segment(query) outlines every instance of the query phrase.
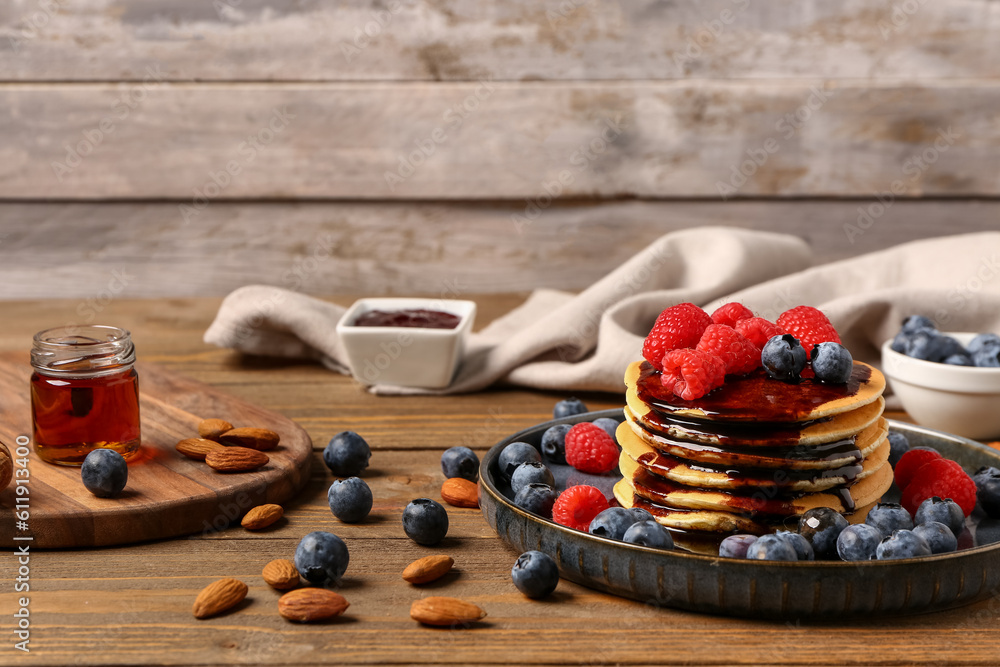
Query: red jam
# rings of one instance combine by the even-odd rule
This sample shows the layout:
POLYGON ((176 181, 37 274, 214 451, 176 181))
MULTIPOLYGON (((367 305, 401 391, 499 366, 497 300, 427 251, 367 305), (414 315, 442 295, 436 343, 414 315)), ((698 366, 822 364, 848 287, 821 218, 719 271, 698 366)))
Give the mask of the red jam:
POLYGON ((390 311, 374 310, 363 313, 355 320, 352 326, 373 327, 403 327, 441 329, 453 329, 457 327, 461 318, 451 313, 441 311, 425 309, 404 309, 390 311))

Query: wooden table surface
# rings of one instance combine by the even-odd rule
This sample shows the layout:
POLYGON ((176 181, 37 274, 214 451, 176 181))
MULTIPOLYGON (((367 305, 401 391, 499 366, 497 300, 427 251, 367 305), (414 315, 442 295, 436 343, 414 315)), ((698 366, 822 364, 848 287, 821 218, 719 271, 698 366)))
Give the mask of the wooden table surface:
MULTIPOLYGON (((559 394, 508 390, 445 398, 380 398, 369 395, 348 379, 311 364, 250 359, 203 344, 201 337, 220 301, 214 299, 120 300, 102 307, 99 320, 132 329, 141 360, 153 361, 295 419, 311 434, 317 455, 311 482, 296 500, 286 505, 286 520, 275 529, 252 534, 236 526, 220 532, 117 548, 32 552, 30 566, 31 653, 14 650, 12 614, 22 593, 12 593, 18 563, 10 551, 0 560, 0 664, 49 665, 86 664, 279 664, 283 665, 529 663, 752 665, 940 664, 995 665, 1000 661, 1000 598, 950 612, 889 620, 844 619, 834 623, 779 623, 725 618, 676 611, 623 600, 563 580, 550 600, 528 601, 511 585, 509 571, 517 555, 498 540, 477 510, 449 508, 451 530, 441 546, 420 547, 404 536, 399 519, 406 502, 419 496, 437 497, 442 480, 439 453, 455 444, 468 444, 481 453, 506 434, 547 419, 559 394), (352 559, 340 591, 352 604, 344 617, 326 624, 302 625, 285 622, 276 612, 277 594, 261 581, 261 567, 271 559, 290 558, 300 537, 313 530, 333 531, 347 541, 352 559), (318 455, 334 432, 353 429, 366 437, 375 451, 365 476, 376 498, 372 516, 360 525, 340 524, 328 510, 325 491, 333 479, 318 455), (466 631, 422 628, 407 617, 411 601, 427 595, 451 595, 473 601, 489 613, 484 623, 466 631), (249 600, 235 612, 211 620, 196 621, 189 610, 198 591, 215 579, 232 576, 249 584, 249 600), (401 581, 400 572, 411 560, 433 553, 448 553, 456 559, 456 573, 420 589, 401 581)), ((79 301, 3 302, 0 350, 26 349, 33 332, 78 318, 79 301)), ((523 294, 478 298, 482 324, 520 302, 523 294)), ((622 396, 582 395, 592 409, 618 407, 622 396)))

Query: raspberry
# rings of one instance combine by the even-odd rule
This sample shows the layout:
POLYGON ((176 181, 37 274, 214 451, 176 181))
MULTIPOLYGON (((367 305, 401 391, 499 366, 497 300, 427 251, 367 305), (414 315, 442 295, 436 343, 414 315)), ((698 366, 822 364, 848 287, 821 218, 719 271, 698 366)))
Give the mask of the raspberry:
POLYGON ((753 317, 746 319, 740 320, 734 325, 734 329, 756 346, 758 350, 762 350, 767 341, 774 336, 786 333, 782 328, 765 319, 758 317, 753 317))
POLYGON ((905 490, 917 471, 924 465, 930 461, 942 458, 936 450, 918 447, 913 448, 902 455, 894 468, 895 480, 896 485, 901 491, 905 490))
POLYGON ((753 312, 738 302, 730 302, 716 309, 711 315, 712 321, 716 324, 723 324, 734 328, 736 321, 755 317, 753 312))
POLYGON ((667 352, 680 348, 693 348, 698 342, 703 332, 712 321, 708 314, 692 303, 682 303, 668 308, 661 312, 644 342, 642 353, 643 357, 659 370, 662 370, 662 359, 667 352))
POLYGON ((571 486, 561 493, 553 505, 552 515, 555 522, 574 529, 586 532, 591 521, 598 514, 609 507, 608 501, 600 490, 592 486, 585 485, 571 486))
POLYGON ((580 471, 589 473, 600 474, 608 472, 616 466, 619 456, 619 450, 611 436, 601 427, 589 422, 575 424, 565 435, 565 455, 567 463, 580 471))
POLYGON ((839 336, 827 317, 818 309, 808 306, 798 306, 782 313, 775 322, 788 333, 796 337, 800 342, 805 350, 810 353, 813 347, 822 342, 830 342, 841 343, 839 336))
POLYGON ((726 363, 716 355, 696 349, 680 349, 668 352, 663 358, 663 373, 661 383, 684 400, 692 400, 700 398, 724 383, 726 363))
POLYGON ((707 327, 696 347, 697 350, 713 354, 725 361, 725 374, 747 374, 761 365, 761 351, 755 347, 752 343, 730 326, 719 324, 714 324, 707 327))
POLYGON ((913 516, 924 500, 936 496, 945 499, 951 499, 959 505, 966 516, 970 515, 976 504, 976 484, 957 462, 939 457, 921 466, 903 492, 901 503, 913 516))

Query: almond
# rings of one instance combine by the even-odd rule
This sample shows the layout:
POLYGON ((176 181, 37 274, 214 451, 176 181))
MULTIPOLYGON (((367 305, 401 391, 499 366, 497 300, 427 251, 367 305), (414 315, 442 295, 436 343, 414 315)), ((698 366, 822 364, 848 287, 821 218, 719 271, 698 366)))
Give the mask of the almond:
POLYGON ((262 576, 265 582, 273 588, 280 590, 287 590, 295 588, 300 584, 300 576, 293 562, 286 559, 276 559, 265 565, 262 571, 262 576))
POLYGON ((441 488, 441 496, 443 500, 449 504, 456 507, 479 508, 478 493, 478 484, 462 478, 450 478, 445 481, 441 488))
POLYGON ((222 434, 235 428, 230 422, 220 419, 205 419, 199 422, 197 429, 200 437, 211 440, 217 441, 222 434))
POLYGON ((412 619, 424 624, 438 626, 451 626, 472 623, 483 618, 487 615, 480 607, 456 598, 446 597, 427 597, 413 602, 411 606, 410 615, 412 619))
POLYGON ((224 578, 210 584, 199 593, 192 608, 193 615, 200 620, 219 614, 232 608, 244 600, 248 592, 248 586, 239 580, 231 578, 224 578))
POLYGON ((271 525, 283 517, 283 509, 280 505, 274 504, 265 504, 253 508, 246 513, 241 522, 242 527, 248 530, 257 530, 262 529, 271 525))
POLYGON ((6 488, 10 482, 13 476, 13 463, 11 455, 7 447, 2 443, 0 443, 0 490, 6 488))
POLYGON ((288 592, 281 597, 278 602, 279 614, 284 618, 295 621, 304 622, 327 619, 342 613, 348 608, 349 604, 344 597, 335 592, 326 589, 309 587, 288 592))
POLYGON ((450 556, 444 555, 432 555, 417 560, 413 562, 405 568, 402 574, 402 578, 409 583, 420 584, 431 582, 441 577, 451 570, 454 560, 450 556))
POLYGON ((183 455, 194 460, 205 460, 207 453, 213 450, 223 448, 223 445, 208 439, 198 438, 188 438, 178 442, 176 446, 176 450, 183 455))
POLYGON ((228 446, 239 446, 261 451, 267 451, 273 449, 278 445, 280 438, 278 434, 267 429, 250 427, 232 429, 222 434, 219 438, 220 442, 228 446))
POLYGON ((220 472, 242 472, 255 470, 269 463, 269 457, 265 454, 256 450, 242 447, 224 447, 208 452, 204 461, 212 468, 220 472))

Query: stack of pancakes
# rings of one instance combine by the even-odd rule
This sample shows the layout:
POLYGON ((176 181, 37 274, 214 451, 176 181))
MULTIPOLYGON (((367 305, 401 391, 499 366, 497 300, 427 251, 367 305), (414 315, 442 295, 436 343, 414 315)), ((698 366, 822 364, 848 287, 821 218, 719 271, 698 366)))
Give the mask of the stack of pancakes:
POLYGON ((747 376, 727 377, 725 385, 698 399, 686 402, 661 385, 659 372, 647 362, 635 362, 626 370, 626 419, 616 433, 621 448, 620 469, 624 478, 615 485, 615 494, 621 506, 645 508, 665 527, 697 534, 764 533, 795 526, 798 515, 812 508, 828 507, 844 514, 852 522, 863 521, 870 508, 892 484, 887 424, 883 417, 885 378, 878 370, 857 361, 847 385, 824 384, 810 378, 794 384, 769 379, 761 368, 747 376))

